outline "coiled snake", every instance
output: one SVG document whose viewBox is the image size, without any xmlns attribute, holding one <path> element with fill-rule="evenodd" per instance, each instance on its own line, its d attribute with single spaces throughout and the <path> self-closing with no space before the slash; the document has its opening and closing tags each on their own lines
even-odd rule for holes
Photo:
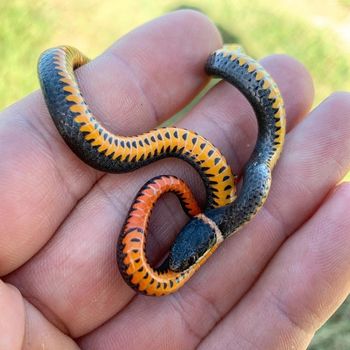
<svg viewBox="0 0 350 350">
<path fill-rule="evenodd" d="M 216 51 L 210 55 L 205 67 L 207 73 L 221 78 L 238 88 L 251 104 L 255 112 L 258 123 L 258 136 L 254 151 L 244 169 L 242 186 L 236 198 L 235 189 L 235 178 L 224 157 L 211 143 L 196 133 L 176 127 L 164 127 L 131 137 L 117 136 L 106 130 L 94 116 L 83 97 L 75 77 L 74 70 L 88 62 L 87 58 L 76 49 L 68 46 L 62 46 L 45 51 L 39 59 L 38 70 L 40 83 L 49 112 L 58 130 L 66 142 L 79 158 L 94 168 L 107 172 L 118 173 L 131 171 L 166 157 L 175 157 L 180 158 L 191 164 L 199 173 L 205 185 L 207 197 L 206 207 L 202 213 L 186 183 L 173 176 L 159 176 L 149 181 L 138 193 L 132 205 L 118 241 L 117 258 L 120 271 L 125 280 L 132 288 L 144 294 L 157 296 L 171 293 L 181 287 L 218 247 L 220 243 L 234 233 L 252 218 L 262 206 L 266 199 L 271 185 L 271 172 L 281 152 L 285 135 L 285 111 L 282 97 L 276 84 L 260 64 L 235 47 L 231 49 L 224 48 Z M 145 251 L 148 223 L 154 203 L 164 192 L 173 192 L 178 196 L 184 209 L 192 217 L 177 237 L 171 248 L 169 255 L 160 267 L 156 269 L 149 265 Z"/>
</svg>

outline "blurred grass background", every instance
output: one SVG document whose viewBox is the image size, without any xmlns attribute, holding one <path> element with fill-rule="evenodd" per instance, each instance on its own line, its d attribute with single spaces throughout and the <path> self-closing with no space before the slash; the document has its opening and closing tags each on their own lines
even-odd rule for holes
<svg viewBox="0 0 350 350">
<path fill-rule="evenodd" d="M 260 58 L 271 53 L 286 53 L 295 57 L 304 63 L 313 75 L 316 89 L 315 106 L 333 91 L 350 89 L 350 0 L 325 0 L 321 3 L 317 0 L 280 0 L 220 1 L 200 0 L 196 1 L 162 0 L 114 1 L 80 0 L 72 1 L 14 0 L 10 1 L 0 0 L 0 76 L 0 110 L 38 87 L 36 72 L 36 62 L 39 55 L 46 48 L 60 44 L 68 44 L 79 48 L 91 57 L 97 55 L 121 36 L 141 24 L 169 11 L 181 8 L 192 8 L 206 13 L 218 26 L 226 42 L 240 42 L 251 56 Z M 318 332 L 309 349 L 314 350 L 350 350 L 350 301 L 347 301 L 326 325 Z M 350 173 L 346 178 L 350 180 Z"/>
</svg>

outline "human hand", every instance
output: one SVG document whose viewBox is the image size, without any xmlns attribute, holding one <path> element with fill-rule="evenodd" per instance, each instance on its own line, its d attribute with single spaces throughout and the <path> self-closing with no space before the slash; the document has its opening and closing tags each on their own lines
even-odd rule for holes
<svg viewBox="0 0 350 350">
<path fill-rule="evenodd" d="M 165 160 L 129 174 L 103 174 L 82 163 L 63 142 L 48 114 L 40 92 L 36 92 L 3 112 L 0 118 L 0 140 L 2 153 L 0 189 L 2 196 L 0 207 L 0 273 L 5 283 L 0 283 L 0 349 L 77 349 L 78 345 L 83 349 L 238 349 L 305 349 L 317 329 L 325 322 L 346 297 L 350 291 L 349 183 L 336 186 L 350 168 L 350 94 L 335 93 L 308 115 L 313 97 L 311 77 L 298 62 L 286 56 L 275 55 L 261 61 L 277 82 L 285 99 L 288 122 L 288 132 L 284 152 L 273 174 L 273 184 L 269 198 L 260 213 L 235 236 L 225 241 L 216 253 L 180 291 L 167 297 L 153 298 L 137 295 L 125 284 L 118 272 L 115 256 L 115 243 L 133 197 L 147 179 L 160 174 L 173 174 L 186 179 L 199 198 L 203 194 L 200 179 L 183 161 Z M 190 11 L 179 11 L 160 18 L 133 31 L 95 60 L 77 71 L 78 79 L 92 110 L 109 129 L 122 135 L 136 134 L 154 128 L 186 105 L 207 82 L 203 67 L 208 54 L 222 45 L 218 32 L 203 15 Z M 242 96 L 229 84 L 221 82 L 209 92 L 179 125 L 196 131 L 210 140 L 222 151 L 236 172 L 241 170 L 254 145 L 256 124 L 252 109 Z M 186 220 L 175 198 L 170 196 L 160 201 L 153 216 L 149 253 L 155 262 L 163 254 Z"/>
</svg>

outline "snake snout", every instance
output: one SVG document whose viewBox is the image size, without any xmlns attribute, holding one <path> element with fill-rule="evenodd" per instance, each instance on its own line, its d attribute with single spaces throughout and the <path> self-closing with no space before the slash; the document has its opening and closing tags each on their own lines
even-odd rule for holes
<svg viewBox="0 0 350 350">
<path fill-rule="evenodd" d="M 175 272 L 181 272 L 186 270 L 196 263 L 215 243 L 216 239 L 215 234 L 210 226 L 197 218 L 193 218 L 180 232 L 170 250 L 169 257 L 169 269 Z"/>
</svg>

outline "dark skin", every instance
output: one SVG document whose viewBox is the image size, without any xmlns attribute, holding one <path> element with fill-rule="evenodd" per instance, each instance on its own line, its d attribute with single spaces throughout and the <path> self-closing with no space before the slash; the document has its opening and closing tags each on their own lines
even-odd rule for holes
<svg viewBox="0 0 350 350">
<path fill-rule="evenodd" d="M 277 55 L 264 58 L 261 62 L 278 83 L 285 100 L 288 122 L 288 133 L 284 152 L 274 172 L 271 194 L 261 212 L 240 233 L 226 241 L 185 287 L 173 295 L 158 299 L 135 295 L 118 274 L 115 258 L 115 243 L 132 198 L 143 183 L 154 175 L 173 174 L 185 178 L 200 198 L 204 193 L 197 175 L 180 161 L 166 160 L 130 174 L 108 175 L 91 169 L 74 156 L 58 134 L 48 114 L 40 92 L 36 92 L 2 112 L 0 119 L 0 148 L 2 152 L 0 190 L 0 274 L 3 280 L 0 284 L 0 349 L 47 349 L 178 349 L 292 349 L 305 349 L 316 331 L 332 314 L 350 292 L 350 185 L 345 183 L 336 186 L 350 168 L 350 95 L 346 92 L 333 94 L 312 111 L 313 87 L 310 76 L 302 65 L 290 57 Z M 218 31 L 206 17 L 193 11 L 179 11 L 153 21 L 128 34 L 95 60 L 77 72 L 82 89 L 94 112 L 108 127 L 121 134 L 134 134 L 151 129 L 171 116 L 189 102 L 208 80 L 203 71 L 206 56 L 222 44 Z M 226 83 L 220 83 L 207 94 L 179 125 L 196 131 L 211 140 L 225 155 L 236 172 L 240 172 L 252 149 L 256 132 L 254 116 L 248 104 L 237 91 Z M 186 220 L 174 197 L 169 196 L 157 207 L 152 225 L 154 235 L 150 239 L 150 255 L 155 259 L 159 258 Z"/>
</svg>

